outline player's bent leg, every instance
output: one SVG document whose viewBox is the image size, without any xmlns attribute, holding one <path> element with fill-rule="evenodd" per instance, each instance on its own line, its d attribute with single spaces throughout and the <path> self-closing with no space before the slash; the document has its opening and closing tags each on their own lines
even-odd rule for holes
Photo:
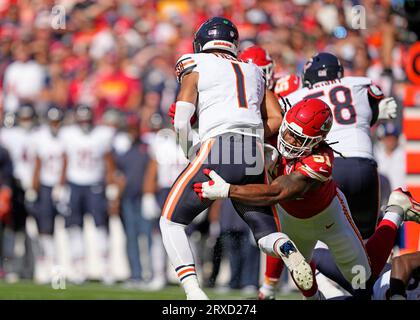
<svg viewBox="0 0 420 320">
<path fill-rule="evenodd" d="M 352 218 L 345 198 L 341 191 L 337 189 L 337 195 L 330 206 L 326 211 L 325 217 L 334 219 L 334 225 L 327 230 L 320 226 L 323 230 L 320 240 L 327 244 L 341 272 L 348 282 L 352 284 L 353 289 L 366 289 L 368 280 L 371 276 L 371 267 L 367 252 L 360 234 Z"/>
<path fill-rule="evenodd" d="M 160 222 L 160 227 L 164 246 L 170 261 L 176 272 L 188 299 L 202 300 L 208 299 L 205 293 L 201 289 L 197 277 L 193 255 L 188 239 L 185 233 L 186 226 L 200 213 L 209 207 L 212 202 L 207 200 L 202 202 L 194 191 L 192 186 L 195 182 L 208 180 L 203 171 L 203 164 L 210 155 L 214 142 L 212 139 L 205 142 L 195 158 L 179 176 L 172 187 L 164 205 Z"/>
<path fill-rule="evenodd" d="M 398 229 L 403 221 L 413 221 L 419 223 L 420 211 L 420 204 L 414 199 L 410 193 L 398 188 L 392 192 L 389 198 L 388 204 L 385 210 L 384 216 L 373 235 L 366 244 L 367 251 L 372 265 L 372 273 L 375 279 L 379 276 L 383 269 L 394 245 L 397 235 Z"/>
</svg>

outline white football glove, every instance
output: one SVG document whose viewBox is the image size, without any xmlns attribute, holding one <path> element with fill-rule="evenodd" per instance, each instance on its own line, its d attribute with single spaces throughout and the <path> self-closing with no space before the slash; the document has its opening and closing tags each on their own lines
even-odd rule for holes
<svg viewBox="0 0 420 320">
<path fill-rule="evenodd" d="M 156 200 L 155 194 L 151 193 L 144 193 L 142 197 L 142 201 L 141 206 L 142 210 L 142 214 L 145 219 L 150 220 L 157 218 L 160 216 L 161 210 Z"/>
<path fill-rule="evenodd" d="M 31 188 L 29 189 L 27 189 L 24 194 L 25 201 L 31 203 L 36 202 L 38 198 L 38 194 L 36 190 Z"/>
<path fill-rule="evenodd" d="M 61 203 L 65 204 L 69 203 L 70 199 L 70 190 L 68 186 L 64 185 L 55 185 L 52 190 L 51 196 L 53 201 L 57 203 Z"/>
<path fill-rule="evenodd" d="M 265 167 L 267 171 L 267 172 L 271 173 L 271 172 L 275 167 L 276 164 L 279 157 L 279 153 L 277 149 L 274 147 L 268 144 L 264 144 L 264 145 Z"/>
<path fill-rule="evenodd" d="M 203 198 L 212 200 L 228 198 L 230 186 L 230 184 L 228 183 L 213 170 L 203 169 L 204 173 L 212 179 L 206 182 L 200 183 L 194 183 L 194 190 L 202 200 Z"/>
<path fill-rule="evenodd" d="M 380 101 L 379 104 L 379 113 L 378 118 L 379 120 L 394 119 L 397 117 L 397 104 L 394 98 L 392 97 L 388 97 L 390 98 L 385 98 Z"/>
</svg>

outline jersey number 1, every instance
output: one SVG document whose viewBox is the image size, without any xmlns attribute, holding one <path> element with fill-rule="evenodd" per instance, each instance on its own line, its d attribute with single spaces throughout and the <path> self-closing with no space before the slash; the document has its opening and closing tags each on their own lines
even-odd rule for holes
<svg viewBox="0 0 420 320">
<path fill-rule="evenodd" d="M 232 62 L 232 65 L 235 73 L 236 79 L 236 85 L 238 101 L 238 104 L 240 108 L 248 108 L 247 103 L 245 87 L 244 77 L 243 73 L 239 64 L 237 63 Z"/>
</svg>

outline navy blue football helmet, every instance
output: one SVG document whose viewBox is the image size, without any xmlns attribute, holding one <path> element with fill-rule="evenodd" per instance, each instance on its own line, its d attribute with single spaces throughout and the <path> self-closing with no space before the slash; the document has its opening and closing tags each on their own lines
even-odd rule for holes
<svg viewBox="0 0 420 320">
<path fill-rule="evenodd" d="M 314 84 L 318 82 L 337 79 L 342 78 L 344 74 L 344 70 L 338 58 L 334 55 L 326 52 L 322 52 L 315 55 L 310 59 L 306 63 L 304 68 L 303 79 L 303 85 L 306 87 L 310 87 Z"/>
<path fill-rule="evenodd" d="M 238 51 L 238 40 L 239 36 L 238 31 L 235 25 L 230 21 L 222 17 L 213 17 L 202 24 L 198 30 L 195 34 L 193 42 L 194 53 L 199 53 L 211 49 L 223 50 L 228 52 L 236 56 Z"/>
</svg>

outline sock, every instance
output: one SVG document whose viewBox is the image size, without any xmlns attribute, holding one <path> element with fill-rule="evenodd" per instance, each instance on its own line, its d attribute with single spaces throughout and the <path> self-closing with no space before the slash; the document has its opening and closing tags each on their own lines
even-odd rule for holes
<svg viewBox="0 0 420 320">
<path fill-rule="evenodd" d="M 369 239 L 366 244 L 367 252 L 371 263 L 372 273 L 372 277 L 377 278 L 383 269 L 395 243 L 399 226 L 403 220 L 403 213 L 401 208 L 397 206 L 390 206 L 384 216 L 374 233 Z"/>
<path fill-rule="evenodd" d="M 266 267 L 264 280 L 264 284 L 266 288 L 270 287 L 275 288 L 280 278 L 282 271 L 283 271 L 284 263 L 282 259 L 278 258 L 268 255 L 266 255 Z"/>
<path fill-rule="evenodd" d="M 82 228 L 78 226 L 73 226 L 68 228 L 69 241 L 70 247 L 70 256 L 73 267 L 73 269 L 76 273 L 78 278 L 84 280 L 86 272 L 85 267 L 84 243 L 83 238 Z"/>
<path fill-rule="evenodd" d="M 55 262 L 55 247 L 54 240 L 52 235 L 42 234 L 40 236 L 40 241 L 43 253 L 44 258 L 54 265 Z"/>
<path fill-rule="evenodd" d="M 102 266 L 103 273 L 103 281 L 108 282 L 113 282 L 112 270 L 111 265 L 109 259 L 109 233 L 107 227 L 101 226 L 96 228 L 96 236 L 97 246 L 99 253 L 100 262 Z"/>
<path fill-rule="evenodd" d="M 161 230 L 163 243 L 171 263 L 175 269 L 179 280 L 187 295 L 191 292 L 199 289 L 201 290 L 198 282 L 193 255 L 185 231 L 186 226 L 181 224 L 175 223 L 162 216 L 160 219 L 160 228 Z"/>
</svg>

